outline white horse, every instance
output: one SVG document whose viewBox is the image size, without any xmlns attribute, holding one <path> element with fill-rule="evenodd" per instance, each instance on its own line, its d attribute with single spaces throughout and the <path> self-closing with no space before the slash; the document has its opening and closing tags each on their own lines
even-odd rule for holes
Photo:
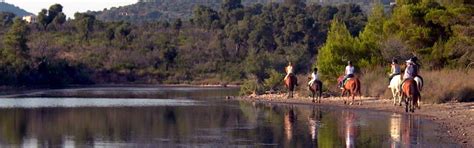
<svg viewBox="0 0 474 148">
<path fill-rule="evenodd" d="M 402 99 L 401 92 L 401 86 L 402 80 L 401 75 L 396 75 L 391 79 L 389 87 L 391 89 L 393 100 L 393 104 L 396 105 L 397 105 L 397 103 L 401 106 Z"/>
</svg>

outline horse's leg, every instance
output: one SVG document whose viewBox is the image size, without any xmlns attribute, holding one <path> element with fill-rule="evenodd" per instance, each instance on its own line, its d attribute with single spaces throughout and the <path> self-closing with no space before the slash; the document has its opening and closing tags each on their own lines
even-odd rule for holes
<svg viewBox="0 0 474 148">
<path fill-rule="evenodd" d="M 315 96 L 316 92 L 312 90 L 311 89 L 310 87 L 311 93 L 312 91 L 312 101 L 314 104 L 315 100 Z"/>
<path fill-rule="evenodd" d="M 417 108 L 420 109 L 421 109 L 421 105 L 420 102 L 421 98 L 421 94 L 418 95 L 417 104 Z"/>
<path fill-rule="evenodd" d="M 319 103 L 321 103 L 322 95 L 322 90 L 323 89 L 319 88 L 318 102 Z"/>
<path fill-rule="evenodd" d="M 346 104 L 346 101 L 344 97 L 345 89 L 343 89 L 340 96 L 340 99 L 343 100 L 344 104 Z"/>
<path fill-rule="evenodd" d="M 396 106 L 397 96 L 397 95 L 396 92 L 397 94 L 396 90 L 395 90 L 392 88 L 391 88 L 393 100 L 393 105 Z"/>
<path fill-rule="evenodd" d="M 352 106 L 354 104 L 355 92 L 351 92 L 350 90 L 351 104 Z"/>
</svg>

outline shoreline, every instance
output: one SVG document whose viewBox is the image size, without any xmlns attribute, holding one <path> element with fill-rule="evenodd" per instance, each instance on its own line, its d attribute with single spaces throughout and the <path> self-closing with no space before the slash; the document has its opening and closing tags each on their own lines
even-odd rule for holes
<svg viewBox="0 0 474 148">
<path fill-rule="evenodd" d="M 462 147 L 474 147 L 474 102 L 461 103 L 457 102 L 451 102 L 440 104 L 425 104 L 421 103 L 421 109 L 417 109 L 414 113 L 406 113 L 403 107 L 393 105 L 393 100 L 379 99 L 376 97 L 362 97 L 362 99 L 356 98 L 355 100 L 355 104 L 362 100 L 362 105 L 345 105 L 340 97 L 326 97 L 321 99 L 321 103 L 312 103 L 310 97 L 302 97 L 295 94 L 295 98 L 287 99 L 285 94 L 266 94 L 264 95 L 256 95 L 237 97 L 236 100 L 243 101 L 265 103 L 279 103 L 284 104 L 307 105 L 318 105 L 330 107 L 338 107 L 348 109 L 362 109 L 366 110 L 387 112 L 403 114 L 412 114 L 432 121 L 440 126 L 447 133 L 441 137 L 445 140 L 451 141 L 458 144 Z"/>
</svg>

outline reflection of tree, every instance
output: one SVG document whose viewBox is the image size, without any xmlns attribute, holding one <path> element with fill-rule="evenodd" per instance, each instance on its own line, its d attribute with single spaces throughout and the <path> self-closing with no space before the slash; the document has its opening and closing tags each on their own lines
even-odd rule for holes
<svg viewBox="0 0 474 148">
<path fill-rule="evenodd" d="M 343 145 L 344 145 L 344 143 L 343 139 L 340 139 L 337 133 L 339 128 L 343 128 L 338 124 L 338 120 L 341 116 L 340 115 L 335 113 L 336 112 L 328 112 L 330 113 L 325 113 L 325 117 L 321 119 L 321 122 L 323 127 L 319 129 L 318 134 L 319 141 L 318 142 L 318 147 L 325 147 L 323 148 L 330 147 L 339 147 Z"/>
<path fill-rule="evenodd" d="M 68 136 L 76 145 L 92 144 L 96 140 L 116 142 L 134 142 L 146 140 L 143 142 L 154 141 L 146 138 L 162 138 L 176 140 L 170 142 L 176 142 L 182 140 L 185 136 L 189 142 L 195 142 L 186 135 L 192 135 L 197 133 L 196 129 L 220 129 L 220 127 L 231 127 L 235 122 L 239 120 L 240 113 L 221 107 L 210 107 L 195 106 L 193 107 L 153 107 L 131 108 L 127 107 L 119 108 L 52 108 L 30 109 L 0 109 L 0 143 L 7 144 L 21 144 L 23 139 L 29 137 L 37 139 L 39 145 L 62 145 Z"/>
</svg>

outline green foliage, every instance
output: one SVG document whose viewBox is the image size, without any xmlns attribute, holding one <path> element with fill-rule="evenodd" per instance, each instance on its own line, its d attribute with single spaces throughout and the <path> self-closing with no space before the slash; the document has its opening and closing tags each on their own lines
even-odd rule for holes
<svg viewBox="0 0 474 148">
<path fill-rule="evenodd" d="M 357 49 L 355 49 L 354 44 L 356 43 L 354 38 L 351 35 L 347 29 L 344 23 L 336 19 L 334 19 L 331 25 L 326 42 L 319 52 L 316 64 L 320 72 L 322 80 L 334 82 L 338 76 L 343 74 L 344 70 L 344 66 L 349 60 L 357 62 L 358 58 Z"/>
<path fill-rule="evenodd" d="M 14 19 L 17 16 L 13 13 L 7 12 L 0 12 L 0 26 L 2 27 L 6 27 L 12 24 Z"/>
<path fill-rule="evenodd" d="M 220 24 L 219 19 L 220 19 L 218 13 L 212 9 L 208 7 L 202 6 L 198 6 L 194 8 L 194 13 L 193 20 L 194 24 L 195 24 L 203 28 L 209 29 L 218 28 L 219 28 Z"/>
<path fill-rule="evenodd" d="M 4 48 L 1 52 L 1 65 L 7 68 L 11 69 L 15 69 L 15 72 L 18 73 L 22 71 L 23 69 L 27 67 L 28 63 L 29 57 L 28 53 L 29 49 L 27 45 L 27 36 L 29 32 L 29 29 L 24 21 L 17 17 L 13 22 L 13 24 L 10 30 L 6 34 L 3 38 L 3 42 Z"/>
<path fill-rule="evenodd" d="M 283 79 L 285 75 L 284 75 L 281 73 L 280 73 L 274 69 L 269 69 L 271 70 L 267 70 L 267 74 L 269 75 L 269 78 L 265 79 L 264 82 L 264 86 L 268 89 L 273 90 L 277 90 L 278 87 L 282 85 Z"/>
<path fill-rule="evenodd" d="M 240 95 L 242 95 L 257 94 L 255 95 L 262 94 L 264 92 L 264 88 L 262 84 L 258 82 L 258 80 L 250 78 L 251 79 L 247 79 L 240 88 Z"/>
</svg>

